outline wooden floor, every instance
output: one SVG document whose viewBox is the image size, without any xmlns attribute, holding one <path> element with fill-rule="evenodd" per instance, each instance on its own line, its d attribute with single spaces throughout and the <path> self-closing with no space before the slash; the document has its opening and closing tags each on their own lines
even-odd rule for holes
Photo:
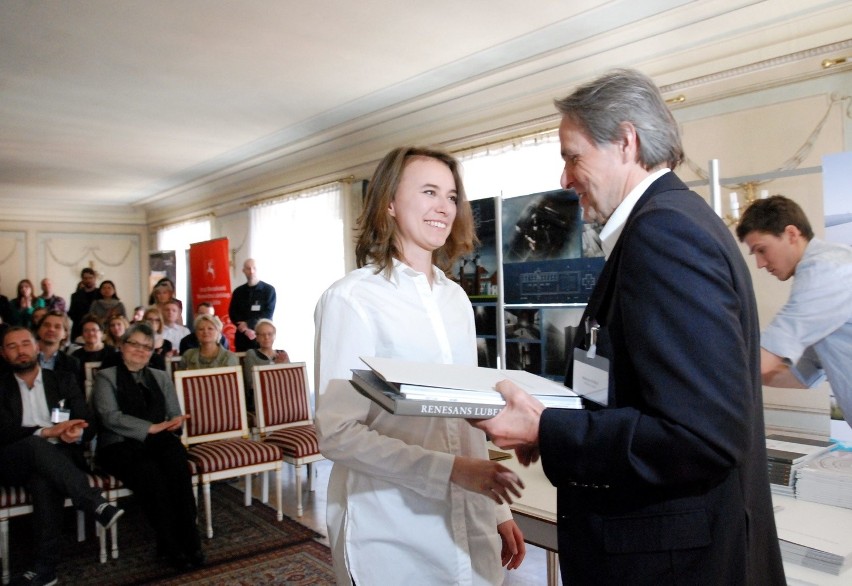
<svg viewBox="0 0 852 586">
<path fill-rule="evenodd" d="M 312 528 L 323 536 L 327 535 L 325 520 L 326 500 L 326 489 L 331 468 L 331 462 L 323 461 L 315 464 L 316 476 L 315 485 L 315 491 L 307 493 L 306 473 L 303 468 L 302 476 L 303 484 L 303 500 L 304 512 L 301 518 L 296 517 L 295 478 L 293 467 L 285 464 L 282 474 L 283 495 L 284 503 L 284 514 Z M 527 545 L 527 554 L 522 566 L 518 569 L 506 573 L 505 586 L 537 586 L 546 584 L 546 555 L 544 550 L 535 546 Z M 259 482 L 255 482 L 253 488 L 255 494 L 259 496 L 260 489 Z"/>
</svg>

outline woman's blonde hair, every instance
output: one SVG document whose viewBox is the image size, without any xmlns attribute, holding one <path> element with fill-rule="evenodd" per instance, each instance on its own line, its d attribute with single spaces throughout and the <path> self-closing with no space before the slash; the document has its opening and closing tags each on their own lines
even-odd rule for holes
<svg viewBox="0 0 852 586">
<path fill-rule="evenodd" d="M 389 207 L 399 187 L 404 169 L 413 158 L 422 157 L 435 159 L 447 165 L 453 176 L 457 193 L 456 216 L 449 236 L 444 245 L 433 252 L 432 262 L 446 273 L 450 274 L 454 263 L 460 257 L 471 252 L 478 243 L 475 233 L 472 211 L 464 190 L 458 161 L 451 155 L 443 151 L 427 147 L 406 146 L 397 148 L 388 153 L 378 165 L 368 185 L 363 212 L 358 219 L 358 235 L 356 245 L 356 260 L 358 268 L 375 263 L 378 272 L 385 271 L 389 276 L 394 258 L 401 259 L 402 254 L 398 247 L 397 236 L 398 227 L 396 222 L 389 212 Z"/>
<path fill-rule="evenodd" d="M 216 329 L 221 336 L 223 325 L 221 321 L 217 316 L 204 313 L 197 315 L 194 320 L 193 325 L 196 330 L 202 322 L 207 321 L 211 323 Z"/>
</svg>

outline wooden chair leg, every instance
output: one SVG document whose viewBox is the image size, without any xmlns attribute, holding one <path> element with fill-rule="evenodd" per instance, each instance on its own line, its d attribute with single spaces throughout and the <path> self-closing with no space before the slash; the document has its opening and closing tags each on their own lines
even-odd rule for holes
<svg viewBox="0 0 852 586">
<path fill-rule="evenodd" d="M 308 485 L 308 491 L 311 492 L 315 491 L 314 480 L 315 474 L 314 463 L 307 463 Z"/>
<path fill-rule="evenodd" d="M 244 504 L 247 508 L 252 505 L 252 474 L 246 474 L 244 477 Z"/>
<path fill-rule="evenodd" d="M 268 504 L 269 500 L 269 475 L 271 471 L 266 471 L 261 473 L 262 475 L 262 489 L 261 500 L 264 504 Z"/>
</svg>

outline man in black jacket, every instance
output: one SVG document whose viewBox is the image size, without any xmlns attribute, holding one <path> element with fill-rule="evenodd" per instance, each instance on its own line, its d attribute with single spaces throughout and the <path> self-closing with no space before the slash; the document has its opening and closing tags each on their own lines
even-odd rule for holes
<svg viewBox="0 0 852 586">
<path fill-rule="evenodd" d="M 32 496 L 36 543 L 33 568 L 20 577 L 19 583 L 45 586 L 55 584 L 59 547 L 57 528 L 61 526 L 62 512 L 65 496 L 70 497 L 75 507 L 93 514 L 102 527 L 110 528 L 123 512 L 106 501 L 98 489 L 89 486 L 87 475 L 83 470 L 82 444 L 94 435 L 93 418 L 74 377 L 68 373 L 45 370 L 38 365 L 38 347 L 33 335 L 28 329 L 16 326 L 9 329 L 2 338 L 2 354 L 11 369 L 0 376 L 0 485 L 26 487 Z"/>
<path fill-rule="evenodd" d="M 73 342 L 82 332 L 82 319 L 90 310 L 92 302 L 97 299 L 101 298 L 100 290 L 97 285 L 97 276 L 93 268 L 86 268 L 82 269 L 80 276 L 82 278 L 76 291 L 71 294 L 70 306 L 67 312 L 72 321 L 71 336 L 70 338 Z"/>
</svg>

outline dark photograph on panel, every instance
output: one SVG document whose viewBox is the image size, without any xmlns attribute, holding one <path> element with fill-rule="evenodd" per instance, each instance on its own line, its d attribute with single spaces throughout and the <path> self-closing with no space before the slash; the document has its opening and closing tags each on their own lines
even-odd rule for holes
<svg viewBox="0 0 852 586">
<path fill-rule="evenodd" d="M 561 380 L 565 375 L 565 371 L 569 357 L 569 351 L 584 310 L 584 306 L 548 308 L 542 309 L 542 320 L 544 351 L 544 374 L 548 376 L 557 377 Z"/>
<path fill-rule="evenodd" d="M 507 340 L 514 339 L 541 340 L 541 314 L 539 309 L 531 309 L 527 308 L 523 309 L 514 308 L 504 310 L 505 330 L 505 335 Z"/>
<path fill-rule="evenodd" d="M 497 336 L 497 313 L 496 306 L 492 304 L 487 305 L 481 304 L 473 304 L 475 323 L 476 336 Z"/>
<path fill-rule="evenodd" d="M 454 276 L 470 298 L 495 298 L 497 294 L 497 268 L 496 227 L 495 198 L 489 198 L 471 202 L 474 224 L 480 244 L 471 254 L 461 258 L 457 263 L 456 273 Z"/>
<path fill-rule="evenodd" d="M 502 200 L 503 253 L 505 263 L 578 258 L 582 256 L 582 240 L 583 226 L 579 198 L 572 190 L 556 190 Z"/>
<path fill-rule="evenodd" d="M 506 342 L 506 355 L 507 369 L 514 370 L 522 370 L 537 374 L 542 374 L 541 353 L 541 344 L 536 342 Z"/>
<path fill-rule="evenodd" d="M 477 344 L 478 366 L 492 368 L 497 368 L 498 364 L 497 343 L 495 338 L 491 338 L 487 339 L 483 338 L 477 338 L 476 342 Z"/>
</svg>

